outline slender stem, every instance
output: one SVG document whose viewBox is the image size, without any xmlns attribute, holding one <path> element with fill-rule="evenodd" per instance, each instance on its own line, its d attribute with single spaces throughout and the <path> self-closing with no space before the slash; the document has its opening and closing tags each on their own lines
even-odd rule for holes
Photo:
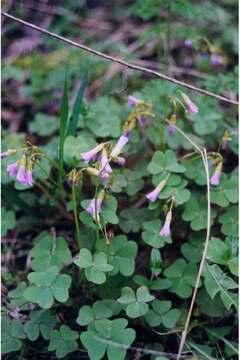
<svg viewBox="0 0 240 360">
<path fill-rule="evenodd" d="M 76 231 L 77 236 L 77 240 L 79 248 L 79 250 L 81 246 L 80 230 L 78 218 L 77 208 L 76 193 L 76 187 L 74 183 L 72 185 L 72 192 L 73 208 L 74 216 Z"/>
<path fill-rule="evenodd" d="M 193 309 L 195 302 L 198 289 L 200 284 L 201 276 L 203 271 L 206 258 L 207 254 L 209 240 L 210 236 L 211 222 L 211 208 L 210 187 L 209 170 L 208 163 L 208 159 L 207 152 L 205 148 L 201 148 L 187 135 L 177 126 L 173 124 L 177 131 L 183 135 L 193 146 L 201 155 L 204 166 L 205 173 L 207 182 L 207 224 L 206 237 L 202 257 L 199 267 L 194 289 L 190 305 L 181 339 L 177 356 L 177 360 L 180 360 L 183 349 L 186 339 L 190 322 Z M 164 120 L 168 123 L 171 122 L 167 119 Z"/>
<path fill-rule="evenodd" d="M 95 246 L 97 252 L 99 248 L 99 227 L 98 220 L 97 205 L 98 189 L 98 184 L 95 189 L 95 193 L 94 197 L 95 201 L 95 214 L 96 230 L 96 242 Z"/>
</svg>

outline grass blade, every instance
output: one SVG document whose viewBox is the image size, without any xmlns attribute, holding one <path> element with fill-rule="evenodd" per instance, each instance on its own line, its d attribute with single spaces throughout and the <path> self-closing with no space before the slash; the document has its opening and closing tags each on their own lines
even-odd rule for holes
<svg viewBox="0 0 240 360">
<path fill-rule="evenodd" d="M 60 131 L 59 156 L 59 160 L 58 158 L 59 164 L 59 170 L 58 179 L 59 189 L 60 191 L 62 187 L 63 177 L 63 163 L 64 147 L 64 143 L 66 135 L 66 129 L 69 109 L 68 108 L 68 98 L 67 77 L 67 73 L 66 71 L 65 78 L 64 87 L 64 91 L 61 104 L 60 121 Z"/>
<path fill-rule="evenodd" d="M 70 117 L 67 131 L 67 135 L 75 135 L 77 129 L 77 125 L 80 113 L 82 108 L 84 93 L 84 91 L 87 85 L 88 75 L 88 71 L 86 71 L 78 91 L 73 107 L 72 116 Z"/>
</svg>

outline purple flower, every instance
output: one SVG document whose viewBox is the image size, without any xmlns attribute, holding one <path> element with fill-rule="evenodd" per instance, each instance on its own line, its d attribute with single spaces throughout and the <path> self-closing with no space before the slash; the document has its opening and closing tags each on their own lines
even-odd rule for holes
<svg viewBox="0 0 240 360">
<path fill-rule="evenodd" d="M 125 145 L 126 145 L 129 140 L 129 137 L 127 133 L 126 133 L 122 135 L 121 136 L 118 141 L 114 148 L 112 150 L 110 156 L 113 158 L 117 157 L 120 153 Z"/>
<path fill-rule="evenodd" d="M 221 172 L 217 170 L 216 170 L 212 176 L 210 180 L 210 184 L 214 186 L 218 186 L 220 183 L 221 176 Z"/>
<path fill-rule="evenodd" d="M 99 194 L 97 199 L 94 198 L 90 200 L 90 202 L 88 208 L 86 210 L 93 218 L 95 220 L 99 221 L 99 215 L 101 211 L 102 204 L 104 195 L 104 193 L 102 190 Z"/>
<path fill-rule="evenodd" d="M 8 156 L 8 152 L 6 151 L 7 152 L 2 152 L 1 155 L 1 159 L 2 159 Z"/>
<path fill-rule="evenodd" d="M 20 165 L 17 172 L 16 179 L 17 180 L 24 185 L 25 185 L 29 184 L 27 182 L 26 172 L 26 168 L 24 164 L 20 164 Z"/>
<path fill-rule="evenodd" d="M 215 53 L 212 53 L 210 58 L 211 62 L 212 65 L 217 67 L 218 66 L 223 64 L 222 57 L 219 55 Z"/>
<path fill-rule="evenodd" d="M 9 176 L 11 177 L 15 177 L 17 175 L 18 169 L 18 162 L 14 162 L 16 163 L 12 163 L 7 166 L 7 171 Z"/>
<path fill-rule="evenodd" d="M 184 42 L 185 47 L 190 48 L 192 48 L 192 40 L 190 39 L 185 39 Z"/>
<path fill-rule="evenodd" d="M 210 179 L 210 184 L 214 186 L 218 186 L 220 183 L 221 178 L 222 162 L 220 162 L 217 166 L 211 178 Z"/>
<path fill-rule="evenodd" d="M 146 195 L 146 198 L 151 202 L 155 202 L 159 195 L 161 191 L 165 185 L 168 178 L 168 176 L 166 179 L 161 181 L 154 190 Z"/>
<path fill-rule="evenodd" d="M 172 218 L 172 213 L 173 212 L 169 211 L 166 216 L 165 222 L 159 234 L 164 237 L 168 237 L 170 234 L 170 226 Z"/>
<path fill-rule="evenodd" d="M 150 202 L 155 202 L 158 197 L 159 193 L 160 193 L 161 189 L 160 190 L 157 186 L 153 191 L 147 194 L 146 197 Z"/>
<path fill-rule="evenodd" d="M 172 135 L 175 129 L 173 124 L 169 124 L 167 128 L 167 131 L 169 135 Z"/>
<path fill-rule="evenodd" d="M 92 160 L 94 160 L 97 154 L 97 153 L 101 151 L 104 145 L 105 144 L 100 144 L 98 145 L 94 148 L 86 152 L 81 153 L 80 155 L 81 157 L 85 162 L 87 164 Z"/>
<path fill-rule="evenodd" d="M 33 184 L 32 169 L 31 171 L 30 169 L 26 171 L 25 176 L 25 181 L 26 179 L 25 184 L 29 186 L 30 186 L 34 185 Z"/>
<path fill-rule="evenodd" d="M 140 100 L 135 97 L 130 95 L 129 97 L 128 95 L 128 104 L 130 107 L 134 107 L 140 102 L 142 101 Z"/>
<path fill-rule="evenodd" d="M 181 94 L 184 102 L 187 107 L 189 112 L 195 114 L 199 112 L 199 109 L 198 108 L 191 100 L 186 94 L 183 93 Z"/>
</svg>

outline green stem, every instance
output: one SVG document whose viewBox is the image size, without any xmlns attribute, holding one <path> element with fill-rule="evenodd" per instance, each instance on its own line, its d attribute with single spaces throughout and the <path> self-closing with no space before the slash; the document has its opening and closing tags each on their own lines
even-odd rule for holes
<svg viewBox="0 0 240 360">
<path fill-rule="evenodd" d="M 73 182 L 72 189 L 72 194 L 73 206 L 74 216 L 76 231 L 77 236 L 77 240 L 79 248 L 80 250 L 81 244 L 80 233 L 80 229 L 79 225 L 77 209 L 76 192 L 76 188 Z"/>
<path fill-rule="evenodd" d="M 98 186 L 96 186 L 95 191 L 94 200 L 95 198 L 95 214 L 96 230 L 96 242 L 95 246 L 96 248 L 96 252 L 98 251 L 99 247 L 99 227 L 97 215 L 97 204 L 98 190 Z"/>
</svg>

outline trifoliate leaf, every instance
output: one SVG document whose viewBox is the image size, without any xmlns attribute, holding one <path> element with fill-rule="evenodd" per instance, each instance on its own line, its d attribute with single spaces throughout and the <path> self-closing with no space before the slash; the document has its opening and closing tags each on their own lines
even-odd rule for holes
<svg viewBox="0 0 240 360">
<path fill-rule="evenodd" d="M 149 308 L 147 303 L 152 301 L 155 297 L 151 295 L 150 294 L 148 288 L 145 286 L 141 286 L 141 287 L 137 289 L 136 294 L 135 293 L 131 288 L 127 287 L 122 288 L 121 297 L 117 301 L 121 304 L 127 305 L 126 310 L 127 315 L 131 318 L 136 318 L 142 316 L 147 313 L 147 312 Z"/>
<path fill-rule="evenodd" d="M 53 266 L 42 272 L 31 272 L 28 276 L 29 281 L 33 284 L 26 288 L 23 294 L 26 299 L 32 302 L 39 304 L 39 306 L 45 309 L 50 308 L 53 304 L 54 298 L 60 302 L 65 302 L 68 298 L 69 295 L 68 292 L 71 282 L 71 276 L 64 274 L 59 274 L 59 270 L 57 267 Z"/>
<path fill-rule="evenodd" d="M 172 243 L 172 241 L 171 236 L 165 237 L 164 237 L 160 235 L 160 231 L 162 227 L 162 224 L 160 220 L 151 220 L 153 221 L 144 222 L 143 225 L 144 230 L 142 234 L 142 238 L 144 242 L 151 246 L 155 248 L 162 248 L 165 244 L 166 243 Z"/>
<path fill-rule="evenodd" d="M 78 267 L 83 268 L 86 276 L 87 280 L 92 282 L 96 284 L 101 284 L 105 282 L 106 281 L 106 277 L 105 272 L 109 272 L 109 271 L 113 270 L 113 266 L 109 264 L 108 263 L 108 259 L 106 254 L 102 252 L 92 255 L 90 251 L 89 250 L 84 248 L 80 252 L 78 258 L 74 262 Z"/>
<path fill-rule="evenodd" d="M 30 314 L 30 318 L 24 325 L 24 329 L 26 333 L 29 340 L 33 341 L 37 340 L 41 332 L 42 337 L 46 340 L 49 339 L 52 330 L 57 322 L 55 317 L 48 311 L 44 310 L 39 310 L 41 311 L 35 311 Z"/>
<path fill-rule="evenodd" d="M 25 338 L 26 336 L 24 332 L 23 325 L 19 319 L 15 319 L 11 321 L 11 320 L 4 316 L 2 319 L 2 353 L 5 354 L 15 351 L 17 351 L 21 348 L 22 344 L 21 340 Z"/>
<path fill-rule="evenodd" d="M 63 265 L 69 261 L 71 257 L 71 253 L 64 238 L 60 237 L 53 238 L 55 237 L 48 235 L 44 235 L 41 239 L 37 244 L 31 251 L 32 261 L 32 266 L 33 270 L 38 271 L 43 271 L 48 268 L 52 266 L 56 266 L 60 269 Z"/>
<path fill-rule="evenodd" d="M 238 180 L 237 176 L 234 175 L 228 178 L 226 174 L 222 174 L 222 178 L 220 183 L 219 186 L 212 187 L 211 190 L 211 202 L 218 205 L 222 207 L 225 207 L 229 205 L 229 203 L 237 203 L 238 199 Z"/>
<path fill-rule="evenodd" d="M 90 306 L 86 305 L 81 307 L 79 311 L 78 317 L 76 321 L 79 325 L 84 326 L 85 326 L 96 320 L 105 319 L 111 317 L 113 314 L 113 301 L 111 300 L 101 300 L 103 301 L 98 301 L 93 304 L 92 309 Z"/>
<path fill-rule="evenodd" d="M 135 339 L 135 331 L 130 328 L 126 328 L 128 322 L 124 319 L 116 319 L 112 321 L 106 319 L 102 320 L 97 320 L 92 324 L 90 324 L 87 331 L 81 333 L 80 338 L 83 345 L 87 350 L 90 360 L 99 360 L 103 358 L 106 352 L 108 360 L 124 360 L 125 358 L 127 349 L 129 348 Z"/>
<path fill-rule="evenodd" d="M 219 217 L 219 221 L 221 225 L 222 223 L 221 229 L 222 233 L 229 236 L 237 236 L 238 232 L 238 210 L 237 206 L 232 206 L 227 208 L 225 213 Z"/>
<path fill-rule="evenodd" d="M 100 246 L 100 250 L 101 250 L 108 254 L 108 258 L 109 264 L 113 265 L 113 269 L 109 275 L 115 275 L 120 272 L 123 276 L 130 276 L 133 274 L 135 266 L 135 260 L 137 253 L 137 246 L 136 242 L 132 241 L 128 241 L 127 237 L 124 235 L 120 235 L 113 238 L 110 245 L 108 245 L 104 242 L 101 242 Z"/>
<path fill-rule="evenodd" d="M 172 150 L 168 150 L 164 153 L 159 151 L 155 152 L 151 161 L 149 165 L 148 166 L 148 170 L 150 173 L 155 175 L 161 173 L 173 172 L 174 173 L 183 173 L 185 170 L 184 166 L 181 165 L 177 163 L 177 160 L 176 155 Z"/>
<path fill-rule="evenodd" d="M 148 322 L 150 326 L 154 327 L 158 326 L 162 324 L 167 328 L 174 328 L 181 314 L 180 310 L 176 309 L 171 309 L 172 305 L 171 301 L 161 301 L 157 299 L 153 301 L 151 305 L 152 307 L 145 316 L 146 321 Z"/>
<path fill-rule="evenodd" d="M 48 136 L 54 133 L 59 127 L 59 121 L 57 117 L 48 115 L 41 113 L 37 113 L 35 116 L 34 120 L 29 124 L 29 129 L 31 133 L 36 133 L 40 136 Z"/>
<path fill-rule="evenodd" d="M 121 135 L 121 131 L 120 126 L 121 122 L 120 120 L 121 108 L 117 102 L 113 98 L 109 99 L 108 97 L 101 97 L 94 102 L 91 106 L 90 111 L 87 117 L 86 125 L 96 136 L 101 137 L 111 137 L 115 138 Z"/>
<path fill-rule="evenodd" d="M 48 348 L 49 351 L 55 351 L 56 353 L 56 357 L 59 358 L 63 358 L 68 354 L 76 350 L 77 350 L 78 346 L 77 340 L 78 336 L 77 332 L 72 330 L 67 326 L 66 325 L 62 325 L 59 330 L 55 330 L 51 332 L 50 338 L 50 342 Z"/>
<path fill-rule="evenodd" d="M 185 210 L 182 215 L 182 219 L 185 221 L 190 221 L 191 223 L 191 228 L 196 231 L 198 231 L 206 228 L 207 226 L 207 203 L 205 198 L 196 199 L 195 197 L 191 197 L 191 199 L 187 202 Z M 216 213 L 212 208 L 211 215 L 211 221 L 215 217 Z"/>
<path fill-rule="evenodd" d="M 197 267 L 196 265 L 191 263 L 187 263 L 182 259 L 178 259 L 169 267 L 163 272 L 166 277 L 172 284 L 168 291 L 170 291 L 177 294 L 179 297 L 183 298 L 187 298 L 191 296 L 192 290 L 192 289 L 195 285 L 196 278 L 197 272 Z"/>
</svg>

